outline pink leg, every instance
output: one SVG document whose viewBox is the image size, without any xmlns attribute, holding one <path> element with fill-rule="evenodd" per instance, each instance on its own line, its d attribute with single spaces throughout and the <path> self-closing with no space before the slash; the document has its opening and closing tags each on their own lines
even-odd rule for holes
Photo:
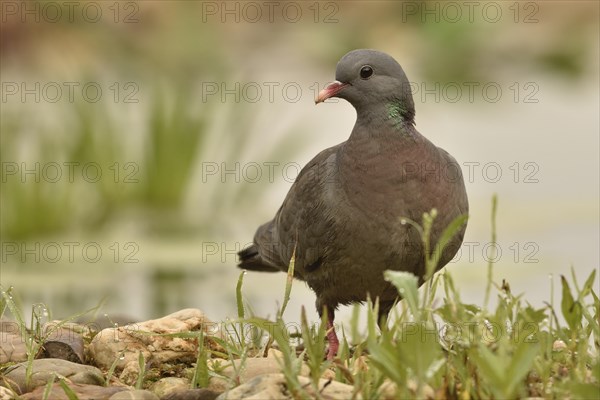
<svg viewBox="0 0 600 400">
<path fill-rule="evenodd" d="M 334 312 L 332 309 L 328 309 L 328 314 L 326 326 L 327 328 L 327 336 L 329 347 L 327 357 L 328 360 L 332 360 L 337 354 L 339 347 L 339 340 L 335 331 L 333 323 L 334 317 Z"/>
</svg>

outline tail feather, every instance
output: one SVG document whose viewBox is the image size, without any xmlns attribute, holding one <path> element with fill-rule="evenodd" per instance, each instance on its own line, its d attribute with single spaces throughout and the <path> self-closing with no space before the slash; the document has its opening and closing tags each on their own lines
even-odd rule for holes
<svg viewBox="0 0 600 400">
<path fill-rule="evenodd" d="M 280 272 L 280 269 L 274 266 L 268 264 L 261 258 L 259 250 L 256 244 L 254 244 L 249 247 L 238 252 L 239 259 L 238 268 L 245 269 L 253 271 L 268 272 Z"/>
</svg>

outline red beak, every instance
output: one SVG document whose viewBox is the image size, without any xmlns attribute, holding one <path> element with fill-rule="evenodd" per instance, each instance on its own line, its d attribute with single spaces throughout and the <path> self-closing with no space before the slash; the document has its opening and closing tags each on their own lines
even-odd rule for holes
<svg viewBox="0 0 600 400">
<path fill-rule="evenodd" d="M 322 102 L 329 98 L 334 97 L 345 87 L 349 84 L 337 81 L 333 81 L 327 85 L 324 89 L 319 92 L 317 97 L 315 100 L 315 105 Z"/>
</svg>

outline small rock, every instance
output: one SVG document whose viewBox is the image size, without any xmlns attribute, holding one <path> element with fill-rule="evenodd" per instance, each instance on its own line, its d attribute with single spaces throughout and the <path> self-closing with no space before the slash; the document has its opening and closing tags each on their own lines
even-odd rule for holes
<svg viewBox="0 0 600 400">
<path fill-rule="evenodd" d="M 434 399 L 435 397 L 435 392 L 432 387 L 426 384 L 422 387 L 422 393 L 420 394 L 423 398 L 430 399 Z M 407 382 L 407 386 L 409 390 L 418 395 L 417 391 L 418 389 L 418 385 L 416 381 L 411 379 L 410 378 Z"/>
<path fill-rule="evenodd" d="M 369 368 L 368 357 L 363 355 L 359 356 L 355 360 L 351 369 L 353 371 L 367 371 Z"/>
<path fill-rule="evenodd" d="M 122 371 L 118 378 L 122 383 L 129 385 L 133 385 L 137 382 L 139 375 L 139 363 L 129 362 Z M 146 355 L 145 360 L 148 360 L 148 357 Z M 148 365 L 147 361 L 145 365 Z"/>
<path fill-rule="evenodd" d="M 553 342 L 553 351 L 563 351 L 563 350 L 567 349 L 567 344 L 563 341 L 561 340 L 557 340 Z"/>
<path fill-rule="evenodd" d="M 11 362 L 19 362 L 27 360 L 27 351 L 25 343 L 21 334 L 20 328 L 17 322 L 8 320 L 0 320 L 0 364 Z"/>
<path fill-rule="evenodd" d="M 186 390 L 176 391 L 168 394 L 161 398 L 161 400 L 213 400 L 217 398 L 220 393 L 215 392 L 208 389 L 188 389 Z"/>
<path fill-rule="evenodd" d="M 321 379 L 330 380 L 334 380 L 336 376 L 336 374 L 334 370 L 330 369 L 326 369 L 322 374 L 321 377 Z"/>
<path fill-rule="evenodd" d="M 132 385 L 137 377 L 139 352 L 143 354 L 146 363 L 153 364 L 159 364 L 171 362 L 194 362 L 197 355 L 197 346 L 196 339 L 176 337 L 166 335 L 162 336 L 152 334 L 175 334 L 185 332 L 196 332 L 202 330 L 209 335 L 219 334 L 218 325 L 209 321 L 201 311 L 196 309 L 185 309 L 161 318 L 124 326 L 104 329 L 95 336 L 89 347 L 90 356 L 98 367 L 109 369 L 117 359 L 116 371 L 123 371 L 119 378 L 124 382 Z"/>
<path fill-rule="evenodd" d="M 69 388 L 76 394 L 79 399 L 109 400 L 115 393 L 127 390 L 125 387 L 108 387 L 93 385 L 85 385 L 74 383 L 68 383 Z M 69 398 L 59 383 L 54 383 L 49 394 L 48 399 L 57 400 L 69 400 Z M 44 386 L 40 386 L 31 392 L 21 396 L 20 399 L 25 400 L 42 400 L 46 389 L 45 384 Z"/>
<path fill-rule="evenodd" d="M 163 398 L 166 395 L 173 392 L 186 390 L 190 388 L 190 380 L 184 378 L 172 377 L 167 377 L 159 380 L 154 383 L 151 387 L 151 391 L 156 394 L 159 398 Z"/>
<path fill-rule="evenodd" d="M 280 350 L 273 348 L 269 348 L 266 358 L 271 358 L 283 362 L 284 358 L 284 354 Z M 334 379 L 336 374 L 332 369 L 328 369 L 323 372 L 321 379 Z M 301 376 L 310 376 L 310 371 L 309 367 L 304 363 L 301 370 Z M 275 371 L 270 372 L 280 372 L 280 369 Z"/>
<path fill-rule="evenodd" d="M 126 391 L 121 391 L 112 395 L 108 400 L 159 400 L 159 397 L 153 393 L 147 390 L 124 390 Z"/>
<path fill-rule="evenodd" d="M 251 398 L 265 400 L 285 400 L 294 398 L 288 389 L 286 380 L 283 374 L 267 374 L 258 376 L 251 380 L 233 389 L 218 396 L 216 400 L 234 400 Z M 344 400 L 352 398 L 357 399 L 361 399 L 360 393 L 355 395 L 353 386 L 334 381 L 321 379 L 319 382 L 319 395 L 323 398 L 334 400 Z M 312 398 L 316 398 L 310 379 L 299 375 L 298 379 L 306 397 Z"/>
<path fill-rule="evenodd" d="M 11 400 L 17 398 L 17 394 L 8 388 L 4 387 L 5 386 L 0 386 L 0 400 Z"/>
<path fill-rule="evenodd" d="M 81 332 L 85 330 L 85 327 L 79 327 L 75 324 L 64 324 L 60 321 L 52 321 L 44 325 L 44 335 L 45 340 L 42 351 L 37 358 L 58 358 L 77 363 L 83 363 L 84 355 L 84 341 Z"/>
<path fill-rule="evenodd" d="M 76 363 L 83 364 L 83 357 L 76 352 L 73 347 L 66 343 L 61 341 L 46 341 L 43 345 L 42 350 L 36 358 L 52 358 L 61 359 Z M 81 346 L 77 348 L 83 351 L 83 341 L 81 341 Z"/>
<path fill-rule="evenodd" d="M 25 362 L 16 365 L 4 376 L 16 387 L 11 388 L 20 394 L 31 391 L 34 388 L 44 385 L 58 374 L 68 379 L 74 383 L 94 385 L 104 385 L 104 378 L 102 372 L 96 367 L 79 364 L 60 359 L 53 359 L 50 358 L 33 360 L 32 370 L 32 374 L 29 386 L 26 385 L 26 373 L 27 363 Z"/>
<path fill-rule="evenodd" d="M 396 383 L 388 379 L 386 379 L 380 386 L 378 390 L 381 398 L 386 400 L 389 399 L 393 399 L 396 397 L 397 387 Z"/>
<path fill-rule="evenodd" d="M 270 347 L 267 354 L 267 358 L 273 358 L 278 359 L 283 361 L 284 359 L 284 355 L 280 350 Z"/>
<path fill-rule="evenodd" d="M 261 375 L 275 373 L 280 373 L 283 365 L 275 358 L 248 358 L 242 363 L 240 359 L 232 361 L 235 367 L 231 365 L 223 369 L 221 373 L 231 378 L 235 377 L 235 371 L 239 370 L 239 378 L 241 382 L 246 382 L 255 377 Z M 303 364 L 301 371 L 301 375 L 309 374 L 309 367 Z"/>
<path fill-rule="evenodd" d="M 230 379 L 218 377 L 212 377 L 208 388 L 218 392 L 222 392 L 236 385 L 231 381 L 233 380 L 239 384 L 247 382 L 256 376 L 277 373 L 281 373 L 282 366 L 275 356 L 270 358 L 247 358 L 242 364 L 241 360 L 234 360 L 233 363 L 235 366 L 230 365 L 225 368 L 219 373 Z M 307 365 L 303 364 L 301 370 L 301 376 L 308 376 L 310 371 Z M 236 378 L 236 371 L 240 373 Z"/>
</svg>

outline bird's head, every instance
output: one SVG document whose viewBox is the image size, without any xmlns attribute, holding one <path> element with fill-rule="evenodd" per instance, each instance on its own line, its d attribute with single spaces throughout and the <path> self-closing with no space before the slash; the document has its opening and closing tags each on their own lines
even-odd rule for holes
<svg viewBox="0 0 600 400">
<path fill-rule="evenodd" d="M 315 101 L 318 104 L 329 98 L 335 97 L 344 99 L 351 103 L 359 114 L 365 110 L 373 111 L 386 110 L 390 113 L 396 112 L 403 120 L 412 122 L 414 118 L 414 104 L 410 84 L 402 68 L 394 58 L 387 54 L 379 51 L 368 49 L 361 49 L 352 51 L 343 56 L 336 66 L 336 80 L 328 84 L 324 89 L 320 91 Z"/>
</svg>

